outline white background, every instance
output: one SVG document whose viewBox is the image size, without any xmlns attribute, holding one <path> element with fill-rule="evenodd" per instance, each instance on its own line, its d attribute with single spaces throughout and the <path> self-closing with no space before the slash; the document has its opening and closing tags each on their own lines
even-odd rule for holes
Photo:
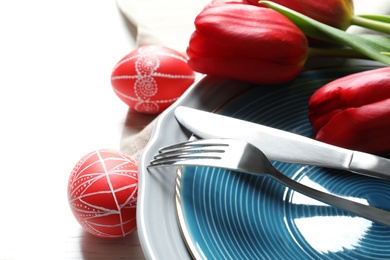
<svg viewBox="0 0 390 260">
<path fill-rule="evenodd" d="M 134 30 L 122 16 L 114 1 L 102 0 L 70 0 L 64 1 L 42 0 L 0 1 L 0 175 L 0 259 L 144 259 L 136 232 L 124 239 L 114 241 L 98 239 L 84 232 L 71 213 L 67 199 L 67 182 L 72 169 L 80 158 L 93 150 L 107 148 L 118 150 L 123 127 L 128 113 L 128 107 L 118 99 L 111 87 L 110 78 L 111 72 L 116 63 L 134 48 Z"/>
</svg>

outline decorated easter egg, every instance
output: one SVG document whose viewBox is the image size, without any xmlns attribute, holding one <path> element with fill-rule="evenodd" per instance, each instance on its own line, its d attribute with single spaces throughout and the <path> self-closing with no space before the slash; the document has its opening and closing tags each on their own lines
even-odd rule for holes
<svg viewBox="0 0 390 260">
<path fill-rule="evenodd" d="M 114 68 L 111 77 L 111 84 L 117 96 L 131 108 L 139 112 L 149 114 L 158 114 L 174 103 L 195 80 L 195 72 L 188 66 L 186 57 L 180 53 L 176 51 L 166 47 L 154 45 L 147 45 L 136 49 L 121 59 Z"/>
<path fill-rule="evenodd" d="M 124 237 L 136 230 L 136 211 L 137 193 L 138 175 L 137 171 L 138 167 L 137 162 L 129 156 L 119 151 L 104 149 L 92 152 L 86 155 L 76 164 L 71 173 L 68 183 L 68 198 L 70 206 L 74 216 L 84 229 L 90 233 L 98 237 L 111 239 Z"/>
</svg>

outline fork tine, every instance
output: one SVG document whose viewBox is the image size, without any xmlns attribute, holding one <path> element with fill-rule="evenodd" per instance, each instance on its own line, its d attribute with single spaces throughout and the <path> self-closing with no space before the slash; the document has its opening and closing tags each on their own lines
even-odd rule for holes
<svg viewBox="0 0 390 260">
<path fill-rule="evenodd" d="M 221 153 L 227 151 L 223 148 L 229 145 L 220 141 L 195 140 L 193 141 L 189 141 L 176 144 L 161 148 L 158 154 L 156 154 L 148 167 L 168 165 L 178 164 L 182 163 L 186 164 L 195 163 L 195 159 L 199 164 L 201 159 L 202 161 L 209 160 L 221 159 Z"/>
<path fill-rule="evenodd" d="M 165 152 L 165 150 L 155 155 L 154 156 L 155 159 L 161 158 L 172 157 L 176 156 L 189 155 L 191 154 L 195 156 L 195 154 L 208 153 L 222 153 L 226 150 L 216 148 L 202 147 L 195 148 L 193 147 L 187 146 L 189 147 L 178 147 L 173 150 L 174 149 L 166 150 Z"/>
<path fill-rule="evenodd" d="M 222 158 L 215 153 L 199 153 L 197 154 L 191 154 L 172 156 L 160 157 L 150 161 L 150 163 L 148 167 L 164 166 L 173 165 L 179 165 L 202 164 L 201 161 L 205 162 L 207 160 L 219 160 Z"/>
<path fill-rule="evenodd" d="M 263 152 L 249 143 L 238 140 L 223 139 L 211 140 L 203 139 L 174 145 L 161 149 L 160 154 L 152 161 L 148 167 L 165 166 L 169 166 L 173 165 L 178 166 L 190 165 L 195 166 L 205 166 L 221 168 L 245 173 L 267 175 L 273 178 L 288 187 L 313 198 L 328 204 L 348 211 L 362 217 L 390 226 L 390 213 L 386 210 L 363 204 L 307 186 L 285 175 L 273 166 Z"/>
<path fill-rule="evenodd" d="M 184 155 L 184 154 L 207 153 L 205 152 L 211 153 L 215 152 L 216 153 L 224 152 L 226 150 L 223 148 L 229 145 L 221 142 L 204 140 L 192 140 L 164 147 L 159 149 L 159 153 L 154 156 L 155 159 L 169 156 Z"/>
<path fill-rule="evenodd" d="M 214 141 L 204 140 L 200 139 L 202 140 L 195 140 L 187 141 L 171 145 L 164 147 L 159 149 L 159 153 L 163 153 L 171 151 L 180 150 L 187 148 L 195 147 L 199 147 L 199 146 L 203 147 L 216 146 L 228 146 L 228 144 L 220 142 Z"/>
</svg>

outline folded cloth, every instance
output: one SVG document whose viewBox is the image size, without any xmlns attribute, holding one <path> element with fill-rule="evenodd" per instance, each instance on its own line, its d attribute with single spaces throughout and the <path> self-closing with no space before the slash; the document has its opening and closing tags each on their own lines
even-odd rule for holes
<svg viewBox="0 0 390 260">
<path fill-rule="evenodd" d="M 148 142 L 152 133 L 152 132 L 154 125 L 155 120 L 154 120 L 148 124 L 143 126 L 138 132 L 129 133 L 129 131 L 125 131 L 122 135 L 121 144 L 120 150 L 124 153 L 127 154 L 137 161 L 138 161 L 144 148 Z M 128 127 L 124 129 L 128 130 L 129 128 L 130 127 Z"/>
<path fill-rule="evenodd" d="M 194 19 L 211 0 L 116 0 L 118 7 L 126 18 L 136 29 L 136 43 L 137 47 L 145 45 L 156 44 L 171 48 L 185 55 L 187 46 L 191 35 L 194 30 Z M 128 118 L 124 127 L 120 144 L 120 150 L 138 160 L 151 135 L 155 120 L 149 115 L 137 114 L 137 112 L 129 111 Z"/>
<path fill-rule="evenodd" d="M 196 16 L 211 0 L 117 0 L 118 7 L 130 23 L 137 29 L 136 40 L 137 46 L 152 44 L 159 44 L 176 50 L 184 54 L 188 44 L 191 35 L 194 30 L 194 20 Z M 129 111 L 128 119 L 123 131 L 120 149 L 134 158 L 138 160 L 143 149 L 149 140 L 156 120 L 148 115 L 135 114 L 138 112 Z M 385 14 L 390 15 L 390 7 L 389 0 L 377 0 L 373 1 L 361 0 L 354 0 L 355 10 L 355 14 Z M 371 31 L 366 29 L 355 26 L 352 26 L 347 30 L 352 33 L 371 33 Z"/>
<path fill-rule="evenodd" d="M 194 29 L 194 18 L 211 0 L 117 0 L 118 7 L 127 18 L 137 29 L 136 42 L 137 46 L 153 44 L 157 44 L 174 49 L 184 54 L 190 37 Z"/>
<path fill-rule="evenodd" d="M 138 112 L 130 109 L 128 112 L 127 117 L 122 133 L 122 137 L 120 143 L 120 150 L 124 153 L 129 155 L 133 158 L 138 161 L 142 152 L 150 137 L 156 120 L 156 115 L 152 115 L 144 114 Z"/>
</svg>

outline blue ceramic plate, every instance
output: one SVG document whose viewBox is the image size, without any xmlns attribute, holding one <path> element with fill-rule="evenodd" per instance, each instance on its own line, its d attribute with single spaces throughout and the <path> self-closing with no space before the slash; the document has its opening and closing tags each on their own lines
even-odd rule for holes
<svg viewBox="0 0 390 260">
<path fill-rule="evenodd" d="M 390 228 L 350 214 L 307 197 L 285 187 L 269 177 L 255 176 L 220 169 L 205 167 L 184 167 L 177 173 L 177 183 L 176 202 L 180 226 L 189 251 L 195 259 L 379 259 L 390 258 Z M 311 137 L 313 134 L 307 116 L 307 106 L 310 95 L 319 87 L 336 78 L 369 68 L 340 68 L 306 72 L 294 81 L 281 86 L 262 86 L 256 87 L 235 98 L 222 106 L 216 113 L 230 116 L 266 125 Z M 390 209 L 390 182 L 366 177 L 347 172 L 310 166 L 273 162 L 276 167 L 285 174 L 306 185 L 363 203 Z"/>
</svg>

